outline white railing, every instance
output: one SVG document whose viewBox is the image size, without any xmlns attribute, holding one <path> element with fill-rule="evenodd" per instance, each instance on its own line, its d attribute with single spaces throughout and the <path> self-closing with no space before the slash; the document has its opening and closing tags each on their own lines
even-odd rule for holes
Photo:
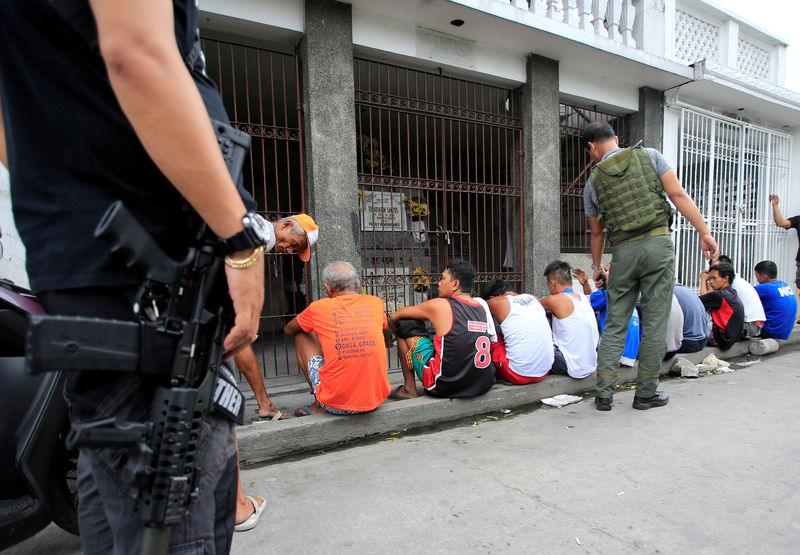
<svg viewBox="0 0 800 555">
<path fill-rule="evenodd" d="M 733 260 L 736 273 L 748 281 L 754 282 L 753 266 L 764 259 L 778 263 L 780 279 L 790 283 L 794 274 L 794 254 L 790 250 L 785 231 L 774 224 L 769 194 L 777 194 L 788 206 L 791 190 L 790 176 L 792 143 L 790 135 L 684 106 L 680 116 L 680 145 L 677 172 L 682 185 L 694 200 L 719 245 L 720 253 L 728 255 Z M 684 217 L 678 213 L 673 237 L 676 247 L 676 268 L 679 281 L 696 290 L 699 286 L 699 272 L 708 265 L 700 253 L 697 233 Z"/>
<path fill-rule="evenodd" d="M 708 60 L 735 69 L 748 76 L 783 86 L 785 81 L 785 43 L 743 20 L 734 19 L 729 13 L 698 0 L 672 0 L 674 4 L 674 29 L 670 32 L 672 44 L 667 47 L 675 58 L 691 64 L 703 60 Z"/>
<path fill-rule="evenodd" d="M 513 4 L 517 7 L 594 33 L 629 46 L 635 47 L 633 36 L 633 26 L 637 8 L 634 5 L 634 0 L 512 0 Z"/>
<path fill-rule="evenodd" d="M 729 12 L 700 0 L 505 0 L 517 8 L 569 26 L 660 57 L 689 64 L 704 60 L 708 60 L 736 69 L 746 75 L 783 86 L 785 81 L 785 43 L 768 33 L 754 27 L 746 21 L 734 18 Z"/>
</svg>

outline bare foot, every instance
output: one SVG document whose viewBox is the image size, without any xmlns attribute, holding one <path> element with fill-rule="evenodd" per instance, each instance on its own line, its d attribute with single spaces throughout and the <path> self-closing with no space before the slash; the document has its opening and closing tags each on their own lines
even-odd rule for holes
<svg viewBox="0 0 800 555">
<path fill-rule="evenodd" d="M 246 496 L 241 498 L 237 498 L 237 502 L 235 524 L 240 524 L 248 519 L 253 513 L 254 515 L 256 509 L 251 501 Z M 264 503 L 264 499 L 258 496 L 252 495 L 260 507 Z"/>
</svg>

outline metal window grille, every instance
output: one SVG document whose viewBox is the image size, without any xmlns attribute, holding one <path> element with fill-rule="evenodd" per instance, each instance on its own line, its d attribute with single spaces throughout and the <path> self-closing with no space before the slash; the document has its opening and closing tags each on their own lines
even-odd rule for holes
<svg viewBox="0 0 800 555">
<path fill-rule="evenodd" d="M 590 252 L 590 233 L 584 213 L 583 191 L 591 169 L 592 163 L 581 141 L 581 134 L 584 127 L 590 123 L 602 121 L 608 122 L 616 132 L 621 146 L 627 146 L 629 139 L 629 117 L 614 115 L 573 105 L 560 104 L 561 189 L 561 252 Z"/>
<path fill-rule="evenodd" d="M 689 108 L 681 108 L 678 175 L 684 187 L 697 205 L 719 246 L 721 254 L 727 254 L 732 260 L 737 274 L 754 284 L 753 266 L 763 260 L 773 260 L 778 266 L 780 279 L 791 283 L 794 267 L 788 241 L 783 240 L 785 232 L 774 224 L 768 194 L 778 194 L 785 202 L 789 200 L 790 186 L 789 178 L 791 149 L 791 137 L 786 134 Z M 673 237 L 676 247 L 676 273 L 678 280 L 699 291 L 699 272 L 708 265 L 700 253 L 698 236 L 691 224 L 678 213 Z"/>
<path fill-rule="evenodd" d="M 363 59 L 354 59 L 358 155 L 358 182 L 361 214 L 364 289 L 385 299 L 389 313 L 408 304 L 416 304 L 432 295 L 444 264 L 452 258 L 465 258 L 478 269 L 476 288 L 497 277 L 509 281 L 519 290 L 523 289 L 522 229 L 521 124 L 517 91 Z"/>
<path fill-rule="evenodd" d="M 299 71 L 297 56 L 204 37 L 202 44 L 206 57 L 208 74 L 218 85 L 226 109 L 234 127 L 248 133 L 252 138 L 251 148 L 243 170 L 244 184 L 256 201 L 258 211 L 267 219 L 274 222 L 283 217 L 305 211 L 305 193 Z M 294 255 L 270 253 L 266 256 L 265 277 L 265 302 L 260 324 L 259 340 L 253 346 L 261 362 L 263 375 L 268 378 L 300 373 L 296 363 L 293 340 L 284 336 L 282 327 L 307 305 L 308 277 L 303 263 Z"/>
</svg>

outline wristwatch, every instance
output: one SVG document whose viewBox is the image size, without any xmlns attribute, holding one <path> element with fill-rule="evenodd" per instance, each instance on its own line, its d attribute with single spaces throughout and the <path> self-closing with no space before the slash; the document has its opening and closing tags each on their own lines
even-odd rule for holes
<svg viewBox="0 0 800 555">
<path fill-rule="evenodd" d="M 274 232 L 271 224 L 258 214 L 250 210 L 242 217 L 243 229 L 227 239 L 220 239 L 219 242 L 224 255 L 228 255 L 233 253 L 264 246 L 271 249 L 275 242 Z"/>
</svg>

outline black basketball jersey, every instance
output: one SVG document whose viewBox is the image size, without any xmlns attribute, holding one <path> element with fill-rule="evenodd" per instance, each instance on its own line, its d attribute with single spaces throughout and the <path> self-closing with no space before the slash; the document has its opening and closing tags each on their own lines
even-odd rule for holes
<svg viewBox="0 0 800 555">
<path fill-rule="evenodd" d="M 445 297 L 452 309 L 453 321 L 450 331 L 443 336 L 434 336 L 435 353 L 423 370 L 423 386 L 432 395 L 454 398 L 464 398 L 477 396 L 488 390 L 495 382 L 495 368 L 491 359 L 491 342 L 488 330 L 487 314 L 484 308 L 477 303 L 463 300 L 453 297 Z"/>
</svg>

